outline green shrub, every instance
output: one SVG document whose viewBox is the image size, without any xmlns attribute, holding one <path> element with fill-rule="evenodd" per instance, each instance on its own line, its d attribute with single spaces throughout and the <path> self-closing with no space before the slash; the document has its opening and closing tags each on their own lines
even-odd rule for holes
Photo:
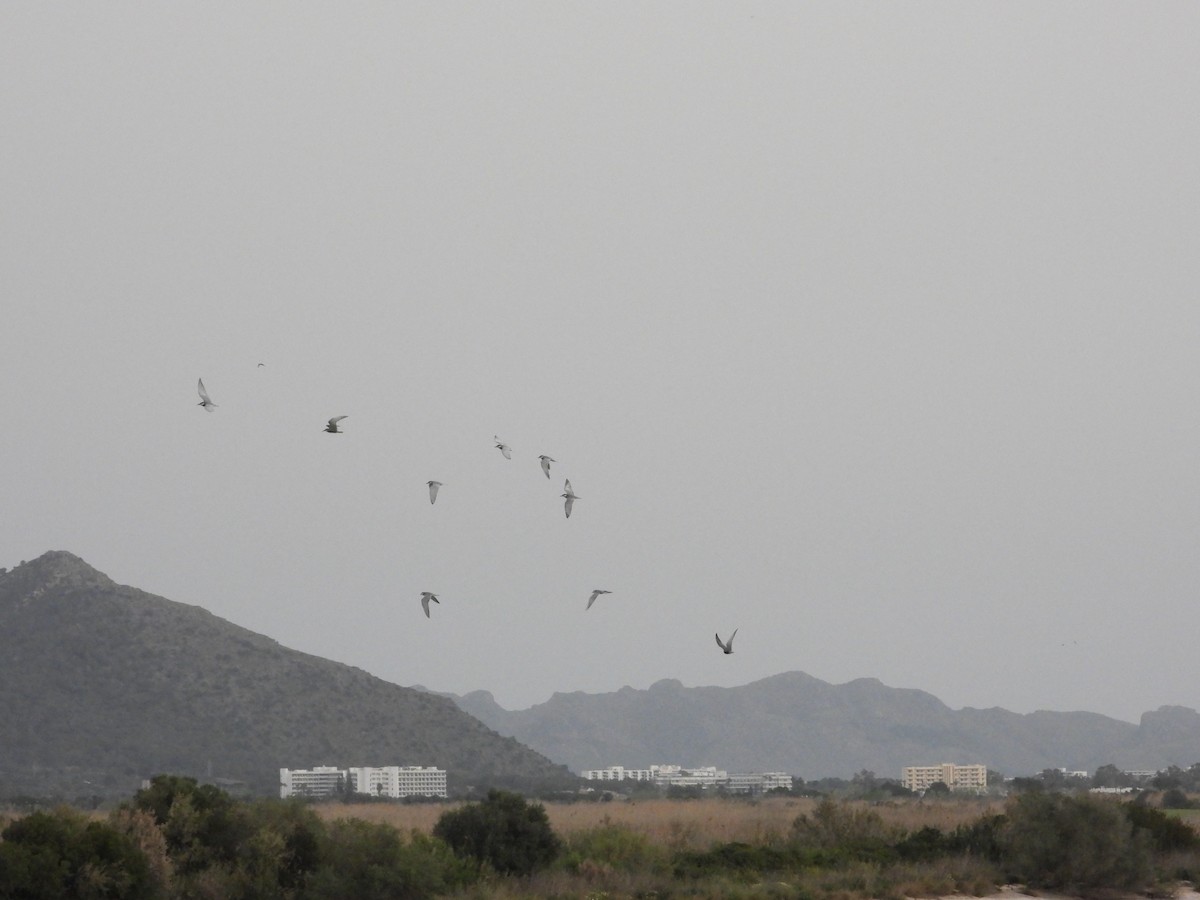
<svg viewBox="0 0 1200 900">
<path fill-rule="evenodd" d="M 88 820 L 71 810 L 60 809 L 53 812 L 36 812 L 10 823 L 0 834 L 0 897 L 13 900 L 62 900 L 66 898 L 103 898 L 107 900 L 151 900 L 159 894 L 147 860 L 130 837 L 105 823 Z"/>
<path fill-rule="evenodd" d="M 544 807 L 526 802 L 520 795 L 498 790 L 491 790 L 484 801 L 442 814 L 434 828 L 433 834 L 448 844 L 456 853 L 490 865 L 494 870 L 503 874 L 525 875 L 549 865 L 559 854 L 561 847 L 560 841 L 551 829 Z"/>
<path fill-rule="evenodd" d="M 402 841 L 400 833 L 391 826 L 350 819 L 336 821 L 330 826 L 322 848 L 322 863 L 309 877 L 301 897 L 308 900 L 411 900 L 443 894 L 468 883 L 474 875 L 442 842 L 414 832 L 407 844 Z"/>
<path fill-rule="evenodd" d="M 1120 804 L 1085 796 L 1076 797 L 1045 793 L 1027 793 L 1010 803 L 1006 820 L 996 837 L 1001 861 L 1010 877 L 1034 887 L 1084 891 L 1098 889 L 1126 890 L 1143 888 L 1152 880 L 1149 833 L 1135 828 Z"/>
<path fill-rule="evenodd" d="M 574 833 L 567 841 L 564 864 L 570 871 L 577 871 L 585 861 L 623 871 L 654 871 L 660 869 L 666 861 L 666 853 L 651 843 L 645 835 L 623 826 L 608 824 Z"/>
<path fill-rule="evenodd" d="M 1148 834 L 1155 850 L 1162 852 L 1168 852 L 1200 849 L 1200 836 L 1188 825 L 1179 819 L 1173 818 L 1156 809 L 1136 804 L 1127 804 L 1124 808 L 1126 815 L 1135 828 L 1142 830 Z"/>
<path fill-rule="evenodd" d="M 886 825 L 878 814 L 872 810 L 847 804 L 839 804 L 828 798 L 821 801 L 811 815 L 801 814 L 792 822 L 791 839 L 794 846 L 808 850 L 821 850 L 834 855 L 857 859 L 879 859 L 894 856 L 892 846 L 899 836 L 897 830 Z"/>
</svg>

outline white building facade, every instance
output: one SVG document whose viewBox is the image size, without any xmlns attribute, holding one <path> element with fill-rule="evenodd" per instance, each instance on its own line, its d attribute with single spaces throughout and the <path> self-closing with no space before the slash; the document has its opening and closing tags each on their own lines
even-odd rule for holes
<svg viewBox="0 0 1200 900">
<path fill-rule="evenodd" d="M 913 792 L 923 791 L 939 781 L 952 790 L 985 792 L 987 788 L 987 767 L 981 764 L 969 765 L 956 765 L 949 762 L 934 766 L 916 766 L 904 767 L 902 771 L 902 785 Z"/>
<path fill-rule="evenodd" d="M 341 768 L 326 766 L 320 766 L 305 770 L 280 769 L 280 798 L 295 796 L 318 798 L 347 792 L 398 799 L 411 796 L 447 798 L 447 772 L 436 767 L 402 766 Z"/>
<path fill-rule="evenodd" d="M 293 770 L 285 768 L 280 768 L 280 798 L 287 798 L 292 796 L 309 797 L 320 797 L 331 796 L 345 789 L 348 775 L 345 769 L 329 766 L 319 766 L 306 770 Z"/>
<path fill-rule="evenodd" d="M 446 771 L 433 767 L 407 766 L 389 766 L 385 767 L 353 767 L 349 769 L 350 788 L 355 793 L 396 798 L 414 796 L 447 798 Z"/>
</svg>

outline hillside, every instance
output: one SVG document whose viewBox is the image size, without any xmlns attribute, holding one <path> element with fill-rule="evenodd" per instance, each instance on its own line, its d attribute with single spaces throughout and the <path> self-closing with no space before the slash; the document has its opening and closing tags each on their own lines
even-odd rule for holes
<svg viewBox="0 0 1200 900">
<path fill-rule="evenodd" d="M 451 792 L 490 785 L 568 784 L 573 780 L 565 770 L 512 739 L 498 735 L 444 698 L 394 685 L 355 668 L 292 650 L 195 607 L 174 602 L 116 583 L 67 552 L 51 552 L 0 575 L 0 796 L 54 793 L 65 797 L 126 795 L 152 774 L 166 772 L 242 782 L 258 794 L 277 791 L 279 768 L 318 765 L 435 765 L 447 769 Z"/>
<path fill-rule="evenodd" d="M 953 710 L 927 692 L 889 687 L 874 679 L 860 679 L 836 686 L 800 672 L 789 672 L 738 687 L 685 687 L 677 680 L 663 680 L 642 691 L 627 687 L 608 694 L 556 693 L 546 702 L 521 711 L 506 711 L 484 690 L 454 698 L 461 708 L 501 732 L 578 771 L 615 764 L 636 767 L 657 763 L 716 765 L 735 771 L 784 771 L 806 778 L 849 776 L 863 769 L 898 779 L 903 765 L 980 762 L 1009 775 L 1031 774 L 1052 766 L 1092 770 L 1109 762 L 1128 769 L 1151 769 L 1200 762 L 1200 713 L 1178 706 L 1143 714 L 1140 726 L 1088 712 L 1038 712 L 1022 715 L 998 708 Z"/>
</svg>

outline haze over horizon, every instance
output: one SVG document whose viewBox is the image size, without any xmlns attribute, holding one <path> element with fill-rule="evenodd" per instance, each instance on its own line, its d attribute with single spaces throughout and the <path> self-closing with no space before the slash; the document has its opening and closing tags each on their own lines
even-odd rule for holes
<svg viewBox="0 0 1200 900">
<path fill-rule="evenodd" d="M 1200 424 L 1193 410 L 1200 377 L 1200 184 L 1196 5 L 759 3 L 384 5 L 315 8 L 236 4 L 70 8 L 31 4 L 0 8 L 0 108 L 8 127 L 0 176 L 3 288 L 0 567 L 66 549 L 118 582 L 206 609 L 285 645 L 438 691 L 489 690 L 506 709 L 526 708 L 559 691 L 605 692 L 662 680 L 734 686 L 795 669 L 836 684 L 864 676 L 929 692 L 951 706 L 1094 711 L 1129 721 L 1164 704 L 1200 708 L 1200 661 L 1187 638 L 1200 625 Z M 712 639 L 738 628 L 736 653 L 725 657 Z M 563 478 L 581 497 L 564 518 Z M 198 407 L 201 376 L 217 409 Z M 421 591 L 440 597 L 426 620 Z M 444 483 L 431 506 L 426 481 Z M 547 480 L 536 457 L 556 459 Z M 342 435 L 321 432 L 339 414 Z"/>
</svg>

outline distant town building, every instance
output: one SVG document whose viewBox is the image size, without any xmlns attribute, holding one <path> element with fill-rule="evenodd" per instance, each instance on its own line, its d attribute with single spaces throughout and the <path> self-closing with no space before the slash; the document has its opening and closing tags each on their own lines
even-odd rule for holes
<svg viewBox="0 0 1200 900">
<path fill-rule="evenodd" d="M 387 767 L 358 767 L 349 769 L 351 790 L 356 793 L 397 798 L 412 796 L 437 797 L 447 798 L 446 771 L 433 767 L 407 766 L 391 766 Z"/>
<path fill-rule="evenodd" d="M 987 768 L 983 764 L 962 766 L 949 763 L 933 766 L 914 766 L 904 767 L 902 771 L 902 785 L 912 791 L 923 791 L 939 781 L 952 790 L 984 792 L 987 787 Z"/>
<path fill-rule="evenodd" d="M 588 780 L 613 781 L 631 780 L 636 781 L 652 781 L 651 769 L 628 769 L 620 765 L 607 767 L 603 769 L 585 770 L 581 773 L 581 777 Z"/>
<path fill-rule="evenodd" d="M 793 777 L 785 773 L 776 772 L 766 773 L 729 774 L 726 784 L 726 788 L 730 793 L 755 795 L 777 789 L 792 790 L 793 786 Z"/>
<path fill-rule="evenodd" d="M 687 767 L 676 765 L 653 765 L 645 769 L 634 769 L 615 765 L 602 769 L 584 770 L 581 774 L 584 779 L 598 781 L 630 781 L 651 782 L 660 787 L 724 787 L 735 793 L 760 793 L 781 787 L 791 790 L 793 783 L 793 777 L 784 773 L 740 774 L 729 775 L 727 771 L 711 766 Z"/>
<path fill-rule="evenodd" d="M 280 769 L 280 798 L 294 796 L 320 798 L 347 791 L 354 793 L 388 797 L 397 799 L 410 796 L 447 797 L 446 771 L 434 767 L 404 766 L 339 768 L 327 766 L 320 766 L 307 770 Z"/>
<path fill-rule="evenodd" d="M 292 796 L 309 797 L 323 797 L 332 795 L 345 789 L 348 776 L 346 770 L 329 766 L 320 766 L 307 770 L 293 770 L 285 768 L 280 768 L 280 798 L 287 798 Z"/>
</svg>

